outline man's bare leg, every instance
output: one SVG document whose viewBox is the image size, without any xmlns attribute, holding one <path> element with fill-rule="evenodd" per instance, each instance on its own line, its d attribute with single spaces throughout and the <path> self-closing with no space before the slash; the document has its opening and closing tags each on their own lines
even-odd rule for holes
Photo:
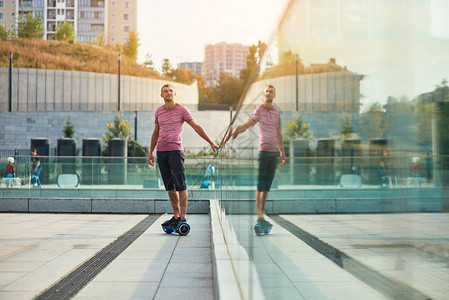
<svg viewBox="0 0 449 300">
<path fill-rule="evenodd" d="M 180 217 L 179 201 L 179 197 L 178 192 L 174 189 L 167 192 L 173 209 L 173 214 L 176 219 Z"/>
<path fill-rule="evenodd" d="M 182 220 L 186 220 L 186 216 L 188 199 L 188 191 L 186 190 L 179 192 L 180 202 L 180 216 Z"/>
<path fill-rule="evenodd" d="M 268 192 L 266 191 L 256 191 L 256 207 L 257 215 L 258 219 L 259 219 L 263 218 L 267 196 Z"/>
</svg>

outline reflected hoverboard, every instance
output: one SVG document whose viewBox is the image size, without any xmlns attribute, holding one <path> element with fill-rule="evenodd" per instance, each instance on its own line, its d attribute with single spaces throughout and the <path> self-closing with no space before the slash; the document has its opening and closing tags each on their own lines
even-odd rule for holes
<svg viewBox="0 0 449 300">
<path fill-rule="evenodd" d="M 188 223 L 184 222 L 180 222 L 176 227 L 166 226 L 162 226 L 163 229 L 165 233 L 170 234 L 174 232 L 175 232 L 182 236 L 186 236 L 190 231 L 190 226 Z"/>
</svg>

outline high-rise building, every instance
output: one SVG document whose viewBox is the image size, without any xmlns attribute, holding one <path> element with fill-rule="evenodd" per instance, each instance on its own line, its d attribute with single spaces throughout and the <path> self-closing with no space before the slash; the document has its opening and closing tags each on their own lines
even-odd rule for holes
<svg viewBox="0 0 449 300">
<path fill-rule="evenodd" d="M 122 44 L 128 40 L 129 31 L 137 31 L 137 0 L 110 0 L 106 1 L 94 0 L 78 0 L 78 30 L 77 37 L 79 41 L 86 42 L 91 42 L 98 41 L 102 43 Z"/>
<path fill-rule="evenodd" d="M 205 48 L 205 59 L 203 63 L 202 73 L 208 85 L 213 84 L 219 79 L 221 73 L 225 72 L 232 76 L 237 77 L 240 75 L 240 71 L 244 68 L 246 68 L 246 59 L 249 52 L 249 46 L 235 43 L 229 44 L 225 42 L 221 42 L 214 45 L 209 44 Z"/>
<path fill-rule="evenodd" d="M 112 1 L 108 1 L 107 10 L 107 35 L 109 43 L 115 43 L 122 44 L 128 41 L 128 36 L 130 31 L 134 31 L 137 32 L 137 0 L 114 0 Z"/>
<path fill-rule="evenodd" d="M 106 16 L 105 1 L 91 0 L 77 0 L 78 4 L 78 8 L 77 17 L 78 23 L 76 28 L 77 34 L 77 40 L 81 42 L 88 43 L 94 42 L 99 40 L 103 40 L 100 42 L 106 43 L 107 33 L 107 29 L 105 25 L 107 22 Z"/>
<path fill-rule="evenodd" d="M 202 75 L 202 70 L 203 62 L 181 62 L 183 63 L 179 63 L 177 66 L 178 69 L 182 69 L 189 70 L 200 76 Z"/>
<path fill-rule="evenodd" d="M 59 23 L 66 21 L 72 23 L 74 27 L 76 36 L 78 41 L 88 43 L 97 41 L 103 43 L 111 42 L 121 44 L 127 41 L 129 32 L 132 31 L 137 31 L 137 0 L 11 0 L 0 0 L 0 23 L 4 25 L 9 30 L 16 29 L 19 19 L 19 15 L 31 13 L 35 16 L 39 16 L 43 22 L 45 30 L 44 39 L 55 39 L 56 29 Z"/>
<path fill-rule="evenodd" d="M 38 1 L 40 5 L 42 1 L 46 4 L 44 6 L 45 10 L 44 15 L 45 35 L 46 39 L 56 39 L 56 31 L 58 24 L 66 21 L 72 24 L 75 28 L 77 27 L 76 12 L 76 0 L 48 0 L 45 2 L 41 0 Z M 26 1 L 29 2 L 37 2 L 35 1 Z"/>
<path fill-rule="evenodd" d="M 8 0 L 0 0 L 0 22 L 4 27 L 5 25 L 6 30 L 15 30 L 17 27 L 17 17 L 18 13 L 17 4 L 17 0 L 12 1 Z"/>
</svg>

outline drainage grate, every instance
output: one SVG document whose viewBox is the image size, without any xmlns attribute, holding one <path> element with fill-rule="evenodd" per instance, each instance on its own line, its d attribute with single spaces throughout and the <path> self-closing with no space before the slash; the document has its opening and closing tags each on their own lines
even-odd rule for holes
<svg viewBox="0 0 449 300">
<path fill-rule="evenodd" d="M 272 215 L 270 218 L 324 256 L 330 260 L 379 292 L 391 299 L 402 299 L 406 300 L 413 299 L 432 299 L 418 290 L 417 290 L 412 287 L 388 277 L 349 256 L 344 252 L 324 242 L 315 236 L 303 230 L 287 220 L 279 216 Z"/>
<path fill-rule="evenodd" d="M 135 226 L 119 237 L 112 243 L 104 248 L 76 269 L 62 278 L 35 298 L 36 300 L 53 299 L 69 299 L 74 296 L 109 264 L 140 236 L 144 232 L 159 218 L 159 215 L 149 215 Z"/>
</svg>

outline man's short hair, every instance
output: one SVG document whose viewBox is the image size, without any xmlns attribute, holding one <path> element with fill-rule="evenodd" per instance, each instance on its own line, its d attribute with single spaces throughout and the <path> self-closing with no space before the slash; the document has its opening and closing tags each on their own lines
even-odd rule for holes
<svg viewBox="0 0 449 300">
<path fill-rule="evenodd" d="M 36 148 L 32 148 L 31 151 L 32 152 L 37 152 L 37 149 Z"/>
<path fill-rule="evenodd" d="M 276 88 L 271 84 L 267 84 L 269 85 L 266 85 L 265 90 L 266 88 L 270 88 L 274 89 L 275 93 L 276 92 Z"/>
<path fill-rule="evenodd" d="M 161 95 L 162 93 L 164 88 L 167 87 L 171 87 L 174 91 L 174 87 L 170 84 L 166 83 L 168 84 L 164 84 L 161 88 Z"/>
</svg>

